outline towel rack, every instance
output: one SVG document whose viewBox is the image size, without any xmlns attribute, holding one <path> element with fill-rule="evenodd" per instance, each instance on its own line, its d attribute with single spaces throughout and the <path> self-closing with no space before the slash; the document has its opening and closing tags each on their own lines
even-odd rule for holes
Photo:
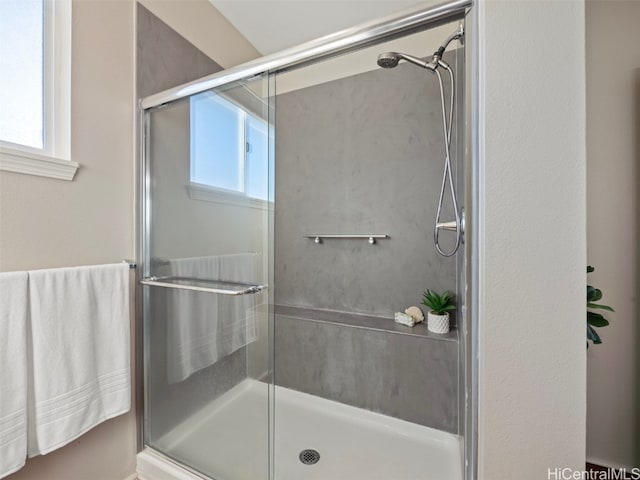
<svg viewBox="0 0 640 480">
<path fill-rule="evenodd" d="M 369 244 L 375 244 L 377 239 L 385 239 L 389 238 L 389 235 L 383 234 L 308 234 L 303 236 L 306 238 L 313 238 L 315 244 L 321 244 L 323 239 L 367 239 Z"/>
<path fill-rule="evenodd" d="M 235 296 L 260 293 L 268 288 L 266 285 L 257 285 L 226 281 L 210 280 L 198 279 L 182 277 L 152 277 L 144 277 L 140 282 L 140 284 L 168 288 L 204 292 L 225 295 Z"/>
</svg>

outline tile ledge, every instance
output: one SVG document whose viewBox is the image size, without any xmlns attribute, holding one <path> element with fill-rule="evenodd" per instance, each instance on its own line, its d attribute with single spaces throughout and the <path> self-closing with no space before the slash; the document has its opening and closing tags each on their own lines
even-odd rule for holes
<svg viewBox="0 0 640 480">
<path fill-rule="evenodd" d="M 351 327 L 396 334 L 422 337 L 431 340 L 458 342 L 458 329 L 454 328 L 447 334 L 438 334 L 429 332 L 426 325 L 426 321 L 413 327 L 406 326 L 395 323 L 392 318 L 371 316 L 363 314 L 347 312 L 278 304 L 273 306 L 273 310 L 276 316 L 294 318 L 306 321 L 310 321 Z"/>
</svg>

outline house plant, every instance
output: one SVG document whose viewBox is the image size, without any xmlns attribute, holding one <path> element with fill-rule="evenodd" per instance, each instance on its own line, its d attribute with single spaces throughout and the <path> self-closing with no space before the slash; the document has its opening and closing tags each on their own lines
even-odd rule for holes
<svg viewBox="0 0 640 480">
<path fill-rule="evenodd" d="M 444 334 L 449 332 L 450 328 L 449 312 L 455 309 L 454 299 L 452 294 L 447 290 L 441 295 L 431 290 L 427 290 L 424 294 L 422 303 L 429 308 L 427 316 L 427 326 L 429 331 L 440 334 Z"/>
<path fill-rule="evenodd" d="M 602 314 L 589 310 L 594 310 L 599 309 L 614 312 L 613 308 L 607 305 L 595 303 L 601 299 L 603 295 L 601 290 L 587 284 L 586 298 L 587 296 L 587 348 L 589 344 L 588 341 L 591 340 L 593 344 L 600 344 L 602 341 L 599 335 L 594 329 L 594 327 L 598 328 L 608 326 L 609 322 Z M 591 266 L 587 266 L 587 274 L 593 272 L 595 269 Z"/>
</svg>

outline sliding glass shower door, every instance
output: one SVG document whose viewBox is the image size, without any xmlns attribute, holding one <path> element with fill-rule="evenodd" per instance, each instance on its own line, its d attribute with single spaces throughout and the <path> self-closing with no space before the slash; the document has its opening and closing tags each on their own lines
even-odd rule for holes
<svg viewBox="0 0 640 480">
<path fill-rule="evenodd" d="M 273 118 L 270 97 L 273 88 L 266 75 L 248 82 L 227 85 L 146 111 L 143 272 L 145 361 L 145 443 L 186 467 L 212 478 L 229 480 L 269 478 L 271 363 L 269 344 L 273 324 L 269 310 L 273 272 Z"/>
<path fill-rule="evenodd" d="M 145 379 L 145 444 L 159 454 L 211 480 L 463 480 L 465 467 L 468 418 L 469 339 L 467 267 L 469 245 L 461 243 L 460 221 L 469 191 L 469 158 L 465 156 L 465 46 L 458 41 L 464 30 L 458 21 L 428 29 L 426 19 L 422 29 L 396 30 L 367 42 L 355 33 L 352 48 L 321 55 L 313 48 L 289 65 L 268 58 L 259 76 L 254 63 L 145 99 L 142 278 L 144 301 Z M 456 301 L 446 332 L 430 329 L 422 302 L 426 290 L 451 293 Z M 431 53 L 444 44 L 437 57 Z"/>
</svg>

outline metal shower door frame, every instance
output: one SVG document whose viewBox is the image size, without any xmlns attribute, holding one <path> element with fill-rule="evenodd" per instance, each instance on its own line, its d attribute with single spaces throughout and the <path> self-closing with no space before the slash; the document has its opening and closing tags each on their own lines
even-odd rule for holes
<svg viewBox="0 0 640 480">
<path fill-rule="evenodd" d="M 464 373 L 465 395 L 461 398 L 465 403 L 464 434 L 464 462 L 465 480 L 477 479 L 478 377 L 478 284 L 478 156 L 478 87 L 477 83 L 478 61 L 478 9 L 472 8 L 476 0 L 454 0 L 436 5 L 415 7 L 320 38 L 240 65 L 138 100 L 139 122 L 137 133 L 139 148 L 139 160 L 136 170 L 136 212 L 137 282 L 149 275 L 149 264 L 151 218 L 150 175 L 147 154 L 149 150 L 149 110 L 204 91 L 242 80 L 249 80 L 262 75 L 279 73 L 302 67 L 343 54 L 461 19 L 465 19 L 465 156 L 464 160 L 465 178 L 465 204 L 467 212 L 465 242 L 465 274 L 467 287 L 464 291 L 465 327 L 459 340 L 464 349 Z M 148 360 L 143 337 L 143 310 L 145 289 L 136 289 L 135 310 L 135 357 L 137 436 L 138 453 L 144 449 L 144 396 L 147 389 L 146 367 Z"/>
</svg>

